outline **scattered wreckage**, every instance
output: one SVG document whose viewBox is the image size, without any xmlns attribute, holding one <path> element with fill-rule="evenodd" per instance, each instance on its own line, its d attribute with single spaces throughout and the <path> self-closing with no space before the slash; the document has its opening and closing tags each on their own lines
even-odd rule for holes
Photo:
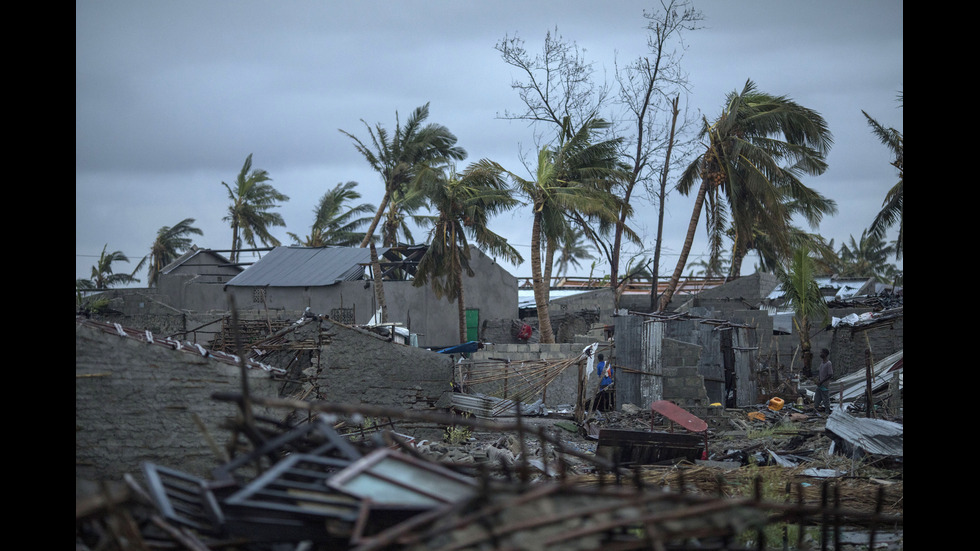
<svg viewBox="0 0 980 551">
<path fill-rule="evenodd" d="M 819 531 L 822 542 L 840 544 L 858 528 L 864 543 L 900 540 L 903 515 L 882 509 L 885 496 L 880 489 L 875 503 L 855 509 L 841 504 L 839 487 L 810 482 L 786 482 L 783 500 L 766 498 L 761 476 L 747 483 L 753 490 L 735 496 L 716 473 L 706 480 L 706 467 L 725 461 L 722 448 L 708 454 L 708 424 L 668 401 L 650 406 L 650 431 L 628 431 L 647 448 L 644 454 L 631 453 L 599 431 L 599 441 L 612 453 L 589 453 L 567 443 L 547 425 L 528 423 L 518 407 L 514 423 L 436 412 L 405 412 L 393 408 L 354 406 L 216 393 L 213 399 L 239 405 L 238 418 L 228 424 L 235 446 L 208 478 L 195 477 L 170 466 L 143 462 L 141 477 L 126 475 L 122 488 L 105 487 L 76 503 L 76 549 L 306 550 L 541 549 L 742 549 L 755 548 L 774 535 L 773 527 L 799 526 L 792 537 L 786 529 L 780 537 L 794 548 L 805 548 L 804 534 Z M 377 423 L 378 431 L 349 430 L 357 419 L 409 420 L 517 436 L 516 454 L 487 454 L 481 463 L 450 463 L 426 455 L 429 445 Z M 267 418 L 251 418 L 251 404 L 305 411 L 308 421 L 291 427 Z M 840 408 L 827 422 L 847 442 L 863 441 L 866 432 Z M 657 435 L 692 436 L 696 442 L 658 441 Z M 793 415 L 792 406 L 776 411 L 765 408 L 775 415 Z M 655 431 L 654 419 L 668 423 L 668 431 Z M 539 447 L 532 453 L 528 440 L 537 437 Z M 879 453 L 883 449 L 864 445 L 866 453 Z M 691 460 L 690 452 L 709 461 Z M 673 433 L 675 424 L 687 432 Z"/>
</svg>

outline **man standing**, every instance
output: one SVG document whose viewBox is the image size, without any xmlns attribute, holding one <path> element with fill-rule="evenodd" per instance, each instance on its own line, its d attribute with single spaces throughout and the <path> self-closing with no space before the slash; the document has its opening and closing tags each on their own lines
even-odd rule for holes
<svg viewBox="0 0 980 551">
<path fill-rule="evenodd" d="M 833 369 L 832 364 L 829 359 L 829 349 L 823 348 L 820 353 L 821 363 L 818 373 L 817 387 L 815 395 L 816 401 L 815 406 L 818 411 L 823 407 L 829 414 L 830 410 L 830 403 L 829 384 L 833 376 Z"/>
<path fill-rule="evenodd" d="M 598 362 L 596 366 L 597 374 L 600 378 L 597 400 L 597 409 L 600 411 L 608 411 L 615 408 L 613 391 L 610 387 L 613 383 L 613 379 L 612 366 L 604 361 L 604 355 L 600 353 L 598 356 Z"/>
</svg>

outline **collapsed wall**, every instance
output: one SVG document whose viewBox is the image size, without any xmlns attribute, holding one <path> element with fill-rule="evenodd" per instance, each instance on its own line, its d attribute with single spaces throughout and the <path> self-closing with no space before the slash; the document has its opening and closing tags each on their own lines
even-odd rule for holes
<svg viewBox="0 0 980 551">
<path fill-rule="evenodd" d="M 224 446 L 229 432 L 220 427 L 228 418 L 236 416 L 237 406 L 213 400 L 211 394 L 217 392 L 242 392 L 240 367 L 206 357 L 196 351 L 178 350 L 107 332 L 97 327 L 79 322 L 76 328 L 76 478 L 91 480 L 120 480 L 124 474 L 138 472 L 142 461 L 153 461 L 200 476 L 210 475 L 218 457 L 208 443 L 207 435 L 215 439 L 217 447 Z M 248 370 L 249 386 L 254 392 L 273 396 L 277 385 L 269 371 L 253 368 Z"/>
</svg>

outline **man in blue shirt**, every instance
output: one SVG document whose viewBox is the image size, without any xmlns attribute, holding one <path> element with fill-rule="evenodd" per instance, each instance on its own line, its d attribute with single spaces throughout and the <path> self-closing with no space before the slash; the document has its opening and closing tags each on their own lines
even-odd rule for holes
<svg viewBox="0 0 980 551">
<path fill-rule="evenodd" d="M 613 383 L 613 372 L 612 365 L 605 362 L 604 355 L 600 353 L 598 356 L 598 362 L 596 365 L 597 374 L 600 378 L 599 387 L 599 391 L 596 400 L 596 409 L 600 411 L 608 411 L 615 408 L 613 390 L 610 388 Z"/>
</svg>

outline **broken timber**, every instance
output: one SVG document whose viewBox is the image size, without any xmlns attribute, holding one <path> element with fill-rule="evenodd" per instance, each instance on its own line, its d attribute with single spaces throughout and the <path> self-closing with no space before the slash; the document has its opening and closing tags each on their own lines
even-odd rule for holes
<svg viewBox="0 0 980 551">
<path fill-rule="evenodd" d="M 596 454 L 617 465 L 643 465 L 684 459 L 692 461 L 703 457 L 707 448 L 707 423 L 671 402 L 663 400 L 651 403 L 651 432 L 610 429 L 600 429 Z M 671 430 L 674 422 L 693 433 L 704 433 L 704 438 L 696 434 L 653 431 L 653 420 L 656 414 L 662 415 L 671 422 Z"/>
</svg>

